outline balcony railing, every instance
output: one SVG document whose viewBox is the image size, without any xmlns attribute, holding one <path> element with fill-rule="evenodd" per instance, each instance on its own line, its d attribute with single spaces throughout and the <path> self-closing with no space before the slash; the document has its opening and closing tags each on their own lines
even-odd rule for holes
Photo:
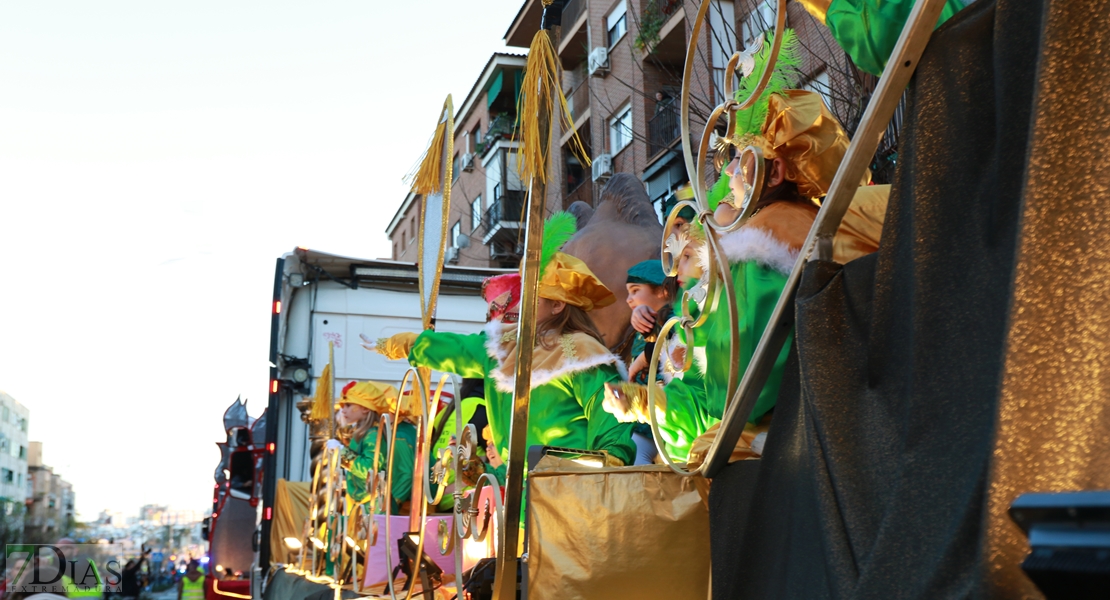
<svg viewBox="0 0 1110 600">
<path fill-rule="evenodd" d="M 481 235 L 483 239 L 495 232 L 502 222 L 512 222 L 517 223 L 521 222 L 524 199 L 524 191 L 506 190 L 492 203 L 483 216 Z"/>
<path fill-rule="evenodd" d="M 672 100 L 657 107 L 656 113 L 650 120 L 648 124 L 649 134 L 649 158 L 668 148 L 680 137 L 681 133 L 679 111 Z"/>
<path fill-rule="evenodd" d="M 564 6 L 562 13 L 562 23 L 564 27 L 569 27 L 574 25 L 578 19 L 588 6 L 587 0 L 569 0 Z"/>
<path fill-rule="evenodd" d="M 589 82 L 588 78 L 582 81 L 570 92 L 566 94 L 568 108 L 572 118 L 577 125 L 579 120 L 582 115 L 590 106 L 590 95 Z"/>
</svg>

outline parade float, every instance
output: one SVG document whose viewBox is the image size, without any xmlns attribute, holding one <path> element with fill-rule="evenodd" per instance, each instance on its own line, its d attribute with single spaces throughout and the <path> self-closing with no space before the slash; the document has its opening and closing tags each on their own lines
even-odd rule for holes
<svg viewBox="0 0 1110 600">
<path fill-rule="evenodd" d="M 1072 75 L 1079 57 L 1058 49 L 1038 58 L 1039 40 L 1067 40 L 1067 29 L 1046 16 L 1083 11 L 1049 1 L 1043 13 L 1021 14 L 1005 0 L 979 1 L 953 11 L 944 0 L 920 0 L 870 31 L 843 27 L 847 11 L 834 5 L 810 6 L 846 48 L 867 45 L 848 37 L 881 33 L 886 49 L 878 85 L 822 192 L 811 227 L 784 270 L 782 288 L 763 329 L 740 340 L 737 295 L 723 238 L 754 219 L 775 145 L 738 143 L 732 218 L 717 219 L 705 177 L 713 133 L 734 131 L 733 118 L 763 99 L 786 35 L 786 1 L 780 0 L 768 45 L 735 53 L 724 72 L 726 93 L 699 135 L 691 129 L 690 92 L 697 46 L 690 43 L 680 103 L 683 151 L 692 194 L 669 214 L 659 244 L 665 269 L 673 275 L 684 246 L 673 228 L 681 210 L 690 208 L 703 236 L 705 276 L 683 295 L 680 312 L 662 326 L 693 342 L 708 322 L 725 323 L 724 398 L 714 422 L 694 440 L 697 461 L 674 460 L 661 426 L 675 406 L 650 384 L 643 409 L 664 464 L 626 467 L 584 448 L 527 448 L 534 345 L 517 343 L 504 482 L 484 472 L 465 490 L 462 471 L 480 450 L 463 414 L 461 382 L 416 366 L 395 380 L 400 394 L 379 423 L 375 457 L 389 457 L 362 482 L 371 499 L 352 504 L 339 450 L 321 442 L 338 437 L 334 356 L 303 407 L 317 429 L 303 500 L 276 500 L 277 478 L 265 477 L 261 560 L 255 573 L 261 597 L 278 600 L 308 597 L 676 598 L 1017 597 L 1053 592 L 1051 546 L 1025 565 L 1041 592 L 1019 568 L 1028 547 L 1021 534 L 1036 527 L 1012 522 L 1006 511 L 1019 492 L 1072 490 L 1108 485 L 1105 448 L 1092 452 L 1090 442 L 1107 431 L 1107 419 L 1083 417 L 1103 383 L 1098 373 L 1061 367 L 1046 374 L 1024 341 L 1037 340 L 1067 355 L 1066 347 L 1041 334 L 1037 324 L 1061 319 L 1045 281 L 1087 296 L 1061 276 L 1076 266 L 1067 234 L 1089 241 L 1107 236 L 1044 216 L 1062 201 L 1033 184 L 1062 153 L 1041 119 L 1063 118 L 1038 98 Z M 545 2 L 543 25 L 532 44 L 522 92 L 520 175 L 528 189 L 519 323 L 514 340 L 536 340 L 537 293 L 543 274 L 546 160 L 552 121 L 564 118 L 549 30 L 559 26 L 560 2 Z M 447 98 L 431 146 L 414 178 L 413 192 L 424 197 L 416 280 L 421 331 L 438 329 L 452 166 L 452 103 Z M 879 251 L 841 263 L 836 241 L 903 92 L 909 95 L 905 134 Z M 271 409 L 295 416 L 280 390 L 302 357 L 281 352 L 280 309 L 289 275 L 279 263 L 275 293 Z M 406 421 L 416 430 L 410 514 L 389 516 L 399 427 Z M 772 372 L 781 378 L 773 426 L 751 436 L 750 421 Z M 1036 427 L 1046 413 L 1068 423 L 1070 469 L 1042 454 L 1059 441 Z M 979 161 L 968 160 L 960 135 L 999 153 Z M 711 3 L 703 2 L 691 24 L 697 41 Z M 647 381 L 654 381 L 664 345 L 656 344 Z M 956 84 L 945 76 L 965 71 L 981 78 Z M 1096 331 L 1105 319 L 1087 313 L 1082 327 Z M 1037 74 L 1039 59 L 1062 68 Z M 435 514 L 450 495 L 451 512 Z M 1021 132 L 994 123 L 1021 123 Z M 966 102 L 968 89 L 984 102 Z M 286 524 L 274 542 L 278 518 Z"/>
</svg>

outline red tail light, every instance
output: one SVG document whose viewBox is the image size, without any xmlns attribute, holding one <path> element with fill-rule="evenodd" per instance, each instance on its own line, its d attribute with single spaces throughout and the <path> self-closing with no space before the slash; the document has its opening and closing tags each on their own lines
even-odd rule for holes
<svg viewBox="0 0 1110 600">
<path fill-rule="evenodd" d="M 279 300 L 275 300 L 273 306 L 273 314 L 280 314 L 281 312 L 281 301 Z"/>
<path fill-rule="evenodd" d="M 271 393 L 275 393 L 274 394 L 278 393 L 279 387 L 279 382 L 277 379 L 273 379 L 271 385 Z"/>
<path fill-rule="evenodd" d="M 264 510 L 264 520 L 271 520 L 272 514 L 272 507 L 266 507 Z"/>
<path fill-rule="evenodd" d="M 270 454 L 274 454 L 276 449 L 276 443 L 271 442 L 267 444 L 267 450 Z"/>
</svg>

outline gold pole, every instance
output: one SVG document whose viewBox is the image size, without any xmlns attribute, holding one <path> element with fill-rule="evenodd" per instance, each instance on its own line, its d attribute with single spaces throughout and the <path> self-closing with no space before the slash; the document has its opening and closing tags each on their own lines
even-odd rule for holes
<svg viewBox="0 0 1110 600">
<path fill-rule="evenodd" d="M 531 183 L 528 204 L 521 309 L 518 327 L 517 357 L 505 492 L 504 513 L 504 524 L 499 533 L 499 549 L 497 556 L 493 600 L 512 600 L 516 598 L 517 586 L 517 549 L 519 545 L 523 488 L 527 447 L 526 443 L 532 362 L 536 336 L 537 291 L 541 267 L 540 260 L 546 205 L 546 183 L 542 177 L 534 177 Z M 541 102 L 538 117 L 541 149 L 550 145 L 551 127 L 550 107 Z"/>
<path fill-rule="evenodd" d="M 337 425 L 334 406 L 335 402 L 334 394 L 335 388 L 335 374 L 334 351 L 334 341 L 328 341 L 329 354 L 329 358 L 328 362 L 330 367 L 329 372 L 329 383 L 332 396 L 329 400 L 329 439 L 335 439 L 336 435 Z"/>
</svg>

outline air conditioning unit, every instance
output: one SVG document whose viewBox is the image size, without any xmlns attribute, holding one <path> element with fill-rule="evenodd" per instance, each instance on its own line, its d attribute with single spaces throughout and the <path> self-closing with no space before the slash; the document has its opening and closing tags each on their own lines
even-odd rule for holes
<svg viewBox="0 0 1110 600">
<path fill-rule="evenodd" d="M 601 77 L 609 72 L 609 66 L 608 51 L 607 47 L 601 46 L 591 51 L 588 58 L 588 69 L 589 75 Z"/>
<path fill-rule="evenodd" d="M 444 255 L 445 262 L 453 263 L 457 263 L 459 258 L 459 249 L 456 247 L 448 247 L 445 251 L 445 257 Z"/>
<path fill-rule="evenodd" d="M 596 157 L 592 162 L 592 181 L 608 180 L 612 175 L 612 162 L 610 153 L 605 153 Z"/>
<path fill-rule="evenodd" d="M 474 153 L 465 153 L 462 157 L 462 170 L 468 172 L 472 172 L 474 168 Z"/>
</svg>

